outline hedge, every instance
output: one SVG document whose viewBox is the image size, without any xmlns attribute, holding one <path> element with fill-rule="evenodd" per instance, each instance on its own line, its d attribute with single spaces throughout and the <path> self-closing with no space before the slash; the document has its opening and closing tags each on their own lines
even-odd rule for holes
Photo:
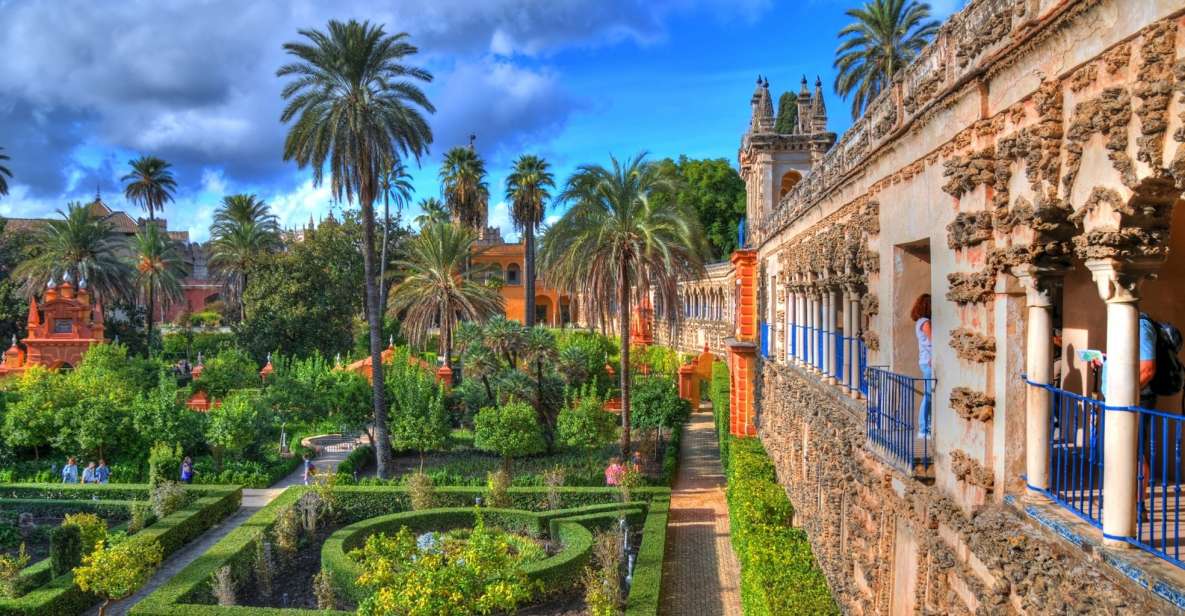
<svg viewBox="0 0 1185 616">
<path fill-rule="evenodd" d="M 727 470 L 728 458 L 728 446 L 730 403 L 730 377 L 726 362 L 713 362 L 711 379 L 708 386 L 708 396 L 712 403 L 715 421 L 720 443 L 720 451 L 722 463 Z"/>
<path fill-rule="evenodd" d="M 635 566 L 633 591 L 628 599 L 632 616 L 655 616 L 658 610 L 657 597 L 661 580 L 666 528 L 666 518 L 670 492 L 668 488 L 636 488 L 631 494 L 644 502 L 614 503 L 619 493 L 613 488 L 560 488 L 565 503 L 579 505 L 564 510 L 545 511 L 547 488 L 510 488 L 511 506 L 524 511 L 505 512 L 487 508 L 484 512 L 498 512 L 501 517 L 520 520 L 532 528 L 547 529 L 571 548 L 560 552 L 565 558 L 558 560 L 546 559 L 547 569 L 539 571 L 526 567 L 528 574 L 548 584 L 561 579 L 572 579 L 587 561 L 589 547 L 583 546 L 589 529 L 611 527 L 622 511 L 634 523 L 644 524 L 642 548 Z M 347 612 L 212 605 L 209 583 L 212 573 L 224 566 L 230 566 L 239 580 L 249 579 L 256 537 L 271 528 L 280 512 L 295 503 L 308 489 L 302 486 L 293 486 L 259 511 L 133 608 L 131 614 L 139 616 L 169 616 L 180 613 L 202 616 L 309 616 L 329 614 L 343 615 Z M 335 489 L 340 513 L 347 524 L 362 521 L 354 530 L 375 524 L 396 527 L 388 514 L 406 511 L 408 504 L 406 489 L 400 486 L 340 486 Z M 437 488 L 436 496 L 443 509 L 458 508 L 471 524 L 474 499 L 484 493 L 482 489 L 450 486 Z M 332 548 L 335 554 L 349 552 L 343 527 L 330 536 L 343 542 L 340 548 Z M 328 539 L 322 547 L 322 564 L 332 569 L 341 563 L 324 555 L 330 548 Z M 388 520 L 370 521 L 378 516 L 386 516 Z M 575 529 L 570 525 L 582 526 L 584 531 Z M 586 540 L 591 547 L 591 534 Z"/>
<path fill-rule="evenodd" d="M 135 540 L 155 540 L 161 545 L 164 556 L 168 556 L 238 509 L 241 502 L 241 486 L 190 486 L 186 489 L 197 496 L 185 507 L 157 521 L 134 535 Z M 0 616 L 62 616 L 82 613 L 99 601 L 95 595 L 83 592 L 74 585 L 72 572 L 51 579 L 50 559 L 46 558 L 26 568 L 20 577 L 40 581 L 39 585 L 16 599 L 0 598 Z M 5 486 L 2 492 L 9 500 L 23 496 L 22 506 L 39 507 L 48 496 L 57 502 L 74 502 L 81 511 L 97 503 L 110 503 L 114 501 L 87 501 L 86 496 L 129 497 L 148 497 L 147 485 L 102 485 L 14 484 Z"/>
<path fill-rule="evenodd" d="M 727 467 L 727 496 L 730 518 L 732 544 L 741 566 L 741 602 L 745 616 L 776 616 L 796 614 L 840 614 L 822 572 L 815 562 L 806 533 L 792 526 L 793 509 L 782 487 L 777 482 L 774 467 L 759 440 L 751 438 L 733 438 L 727 435 L 721 440 L 728 442 L 729 460 Z"/>
</svg>

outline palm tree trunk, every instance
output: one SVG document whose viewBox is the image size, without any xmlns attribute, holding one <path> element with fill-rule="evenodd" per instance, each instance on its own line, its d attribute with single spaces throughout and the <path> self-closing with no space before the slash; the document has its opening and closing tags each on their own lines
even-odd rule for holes
<svg viewBox="0 0 1185 616">
<path fill-rule="evenodd" d="M 238 297 L 240 305 L 240 323 L 244 322 L 246 318 L 245 305 L 245 293 L 247 286 L 247 274 L 245 266 L 241 276 L 241 287 L 238 294 Z"/>
<path fill-rule="evenodd" d="M 152 342 L 153 322 L 155 315 L 155 297 L 153 285 L 151 283 L 148 288 L 147 299 L 148 307 L 146 319 L 146 326 L 147 334 L 146 347 L 150 357 L 152 354 Z"/>
<path fill-rule="evenodd" d="M 534 326 L 535 322 L 535 258 L 534 249 L 535 241 L 533 224 L 524 225 L 525 261 L 524 302 L 524 325 L 529 328 Z"/>
<path fill-rule="evenodd" d="M 446 299 L 442 308 L 441 318 L 440 344 L 443 351 L 443 365 L 451 368 L 451 352 L 452 348 L 451 341 L 452 320 L 451 315 L 451 307 L 448 300 Z"/>
<path fill-rule="evenodd" d="M 628 266 L 628 261 L 623 257 L 620 266 L 619 289 L 620 293 L 619 310 L 619 321 L 620 353 L 619 370 L 621 405 L 622 432 L 621 437 L 621 454 L 624 459 L 628 459 L 631 444 L 630 439 L 631 434 L 630 417 L 629 323 L 630 311 L 630 286 Z"/>
<path fill-rule="evenodd" d="M 367 318 L 369 327 L 370 351 L 372 366 L 372 397 L 374 418 L 376 469 L 379 478 L 387 478 L 391 465 L 382 360 L 382 329 L 381 311 L 378 299 L 378 290 L 375 278 L 374 223 L 373 198 L 367 191 L 360 194 L 361 209 L 363 221 L 363 252 Z"/>
<path fill-rule="evenodd" d="M 384 193 L 384 224 L 382 238 L 381 257 L 379 273 L 379 303 L 384 311 L 386 307 L 388 288 L 386 283 L 385 272 L 385 268 L 387 261 L 389 219 L 389 193 Z"/>
</svg>

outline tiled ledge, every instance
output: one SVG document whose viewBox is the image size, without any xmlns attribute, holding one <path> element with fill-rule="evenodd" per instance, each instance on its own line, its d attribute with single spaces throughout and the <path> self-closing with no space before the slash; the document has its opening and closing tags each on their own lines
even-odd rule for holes
<svg viewBox="0 0 1185 616">
<path fill-rule="evenodd" d="M 1054 503 L 1038 503 L 1026 502 L 1010 495 L 1004 498 L 1005 503 L 1018 509 L 1041 526 L 1088 554 L 1094 563 L 1100 563 L 1113 573 L 1112 577 L 1120 576 L 1157 595 L 1180 613 L 1185 614 L 1185 571 L 1168 562 L 1137 548 L 1117 549 L 1103 546 L 1101 532 Z"/>
</svg>

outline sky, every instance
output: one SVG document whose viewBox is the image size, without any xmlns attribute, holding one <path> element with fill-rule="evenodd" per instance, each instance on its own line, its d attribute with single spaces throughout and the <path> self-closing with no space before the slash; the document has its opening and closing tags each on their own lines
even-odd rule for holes
<svg viewBox="0 0 1185 616">
<path fill-rule="evenodd" d="M 287 61 L 282 44 L 300 39 L 299 29 L 322 29 L 330 19 L 358 19 L 383 24 L 388 32 L 407 32 L 420 52 L 407 61 L 434 74 L 425 90 L 436 111 L 428 116 L 435 142 L 420 161 L 409 160 L 417 200 L 439 194 L 439 161 L 447 148 L 466 144 L 471 133 L 490 173 L 490 222 L 514 239 L 503 184 L 515 158 L 525 152 L 546 157 L 560 182 L 582 163 L 608 164 L 610 156 L 725 158 L 733 164 L 750 115 L 749 102 L 758 74 L 767 77 L 774 96 L 797 88 L 802 77 L 823 79 L 831 129 L 839 134 L 851 124 L 849 107 L 832 89 L 836 33 L 851 20 L 844 13 L 856 0 L 443 0 L 355 1 L 130 0 L 121 2 L 0 0 L 0 146 L 10 158 L 10 195 L 0 198 L 0 217 L 47 217 L 74 201 L 89 201 L 98 190 L 110 206 L 142 216 L 121 194 L 129 160 L 146 153 L 171 161 L 178 184 L 175 202 L 165 206 L 169 225 L 202 242 L 222 196 L 252 192 L 268 202 L 285 227 L 299 226 L 349 206 L 332 202 L 327 185 L 313 186 L 310 172 L 282 159 L 282 146 L 287 127 L 280 122 L 283 83 L 274 72 Z M 934 17 L 944 19 L 960 7 L 963 0 L 932 0 Z M 419 213 L 414 204 L 402 213 L 406 221 Z"/>
</svg>

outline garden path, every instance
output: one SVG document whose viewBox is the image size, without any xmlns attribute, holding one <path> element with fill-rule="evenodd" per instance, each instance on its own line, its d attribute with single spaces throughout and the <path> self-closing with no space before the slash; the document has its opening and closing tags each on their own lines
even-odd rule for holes
<svg viewBox="0 0 1185 616">
<path fill-rule="evenodd" d="M 660 613 L 675 616 L 740 616 L 739 587 L 739 567 L 731 546 L 728 512 L 724 491 L 725 479 L 720 460 L 716 429 L 710 404 L 704 403 L 684 426 L 679 468 L 672 492 L 662 581 Z"/>
<path fill-rule="evenodd" d="M 287 476 L 265 489 L 243 489 L 242 506 L 239 510 L 169 557 L 144 587 L 127 599 L 110 604 L 105 612 L 109 616 L 124 616 L 131 608 L 174 576 L 229 533 L 242 524 L 261 508 L 276 498 L 288 487 L 303 484 L 303 464 Z M 315 461 L 318 472 L 333 472 L 349 453 L 345 448 L 333 448 L 321 454 Z M 87 616 L 98 616 L 98 606 L 87 612 Z M 359 443 L 366 439 L 365 434 L 359 438 Z"/>
</svg>

